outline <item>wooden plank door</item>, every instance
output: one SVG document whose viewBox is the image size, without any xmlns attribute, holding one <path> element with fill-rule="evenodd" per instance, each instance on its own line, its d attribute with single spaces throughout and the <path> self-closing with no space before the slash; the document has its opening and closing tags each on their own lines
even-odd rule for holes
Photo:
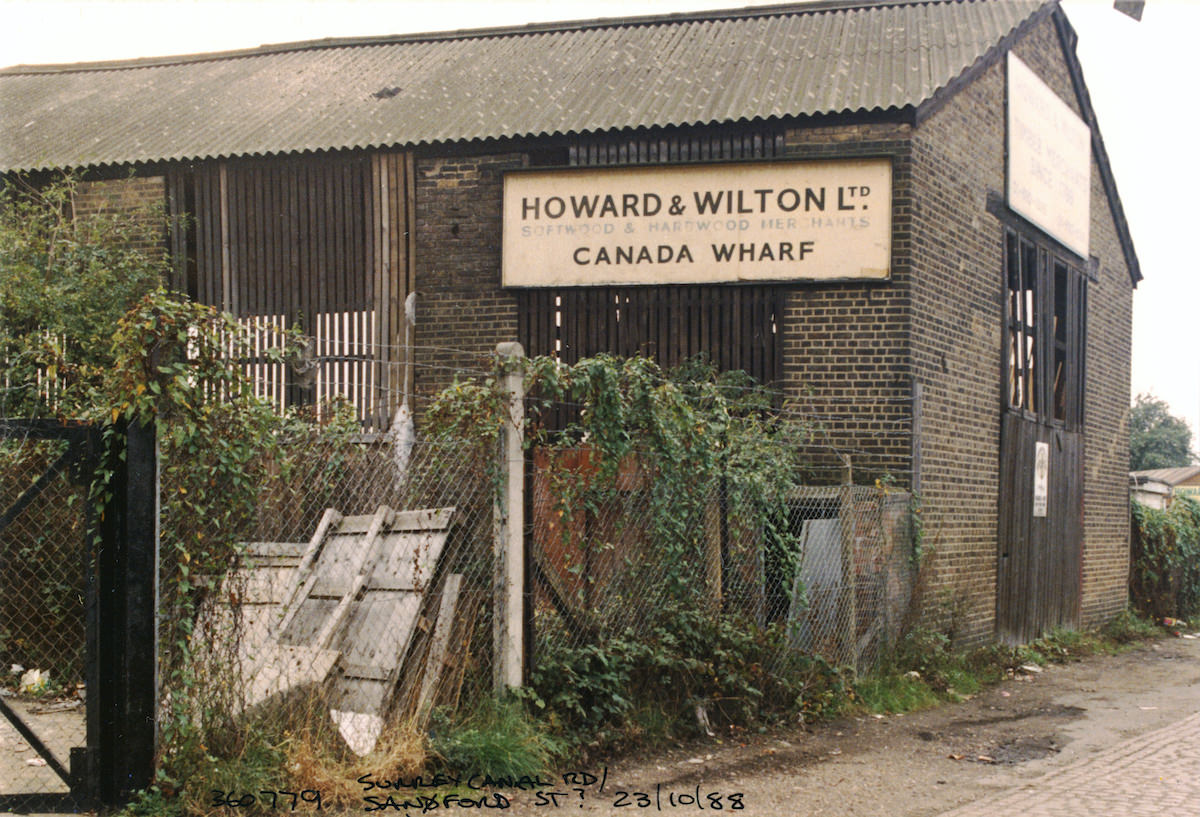
<svg viewBox="0 0 1200 817">
<path fill-rule="evenodd" d="M 1082 492 L 1082 436 L 1078 433 L 1052 428 L 1008 412 L 1004 414 L 1002 426 L 997 607 L 997 638 L 1009 644 L 1028 643 L 1054 628 L 1078 627 L 1081 586 Z M 1038 443 L 1042 444 L 1046 467 L 1044 516 L 1035 497 Z"/>
<path fill-rule="evenodd" d="M 1086 327 L 1086 281 L 1078 265 L 1042 236 L 1010 230 L 1005 232 L 1004 309 L 1004 403 L 1001 413 L 1000 439 L 996 635 L 1007 643 L 1026 643 L 1057 627 L 1078 627 L 1080 611 L 1083 504 L 1083 368 Z"/>
</svg>

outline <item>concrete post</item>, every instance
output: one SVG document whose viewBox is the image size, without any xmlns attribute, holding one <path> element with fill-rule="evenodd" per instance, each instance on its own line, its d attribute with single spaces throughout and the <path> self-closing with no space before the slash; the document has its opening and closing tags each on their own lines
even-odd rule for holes
<svg viewBox="0 0 1200 817">
<path fill-rule="evenodd" d="M 524 401 L 523 368 L 524 350 L 518 342 L 506 342 L 497 345 L 501 389 L 506 396 L 508 415 L 502 429 L 498 455 L 500 483 L 497 487 L 493 519 L 494 541 L 494 611 L 493 622 L 494 666 L 493 671 L 494 687 L 497 693 L 523 685 L 524 630 L 524 577 L 525 573 L 524 530 L 524 452 L 523 447 Z"/>
</svg>

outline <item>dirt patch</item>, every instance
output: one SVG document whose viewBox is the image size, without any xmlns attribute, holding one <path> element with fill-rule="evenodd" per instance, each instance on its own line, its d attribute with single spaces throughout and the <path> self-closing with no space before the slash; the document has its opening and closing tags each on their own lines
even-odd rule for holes
<svg viewBox="0 0 1200 817">
<path fill-rule="evenodd" d="M 71 746 L 84 746 L 86 733 L 83 703 L 77 699 L 65 700 L 41 701 L 6 695 L 5 702 L 53 754 L 61 766 L 69 769 Z M 64 793 L 68 790 L 66 785 L 34 748 L 4 717 L 0 715 L 0 795 Z"/>
<path fill-rule="evenodd" d="M 622 805 L 640 806 L 631 795 L 641 793 L 668 810 L 690 805 L 690 798 L 719 795 L 728 809 L 732 793 L 742 794 L 743 814 L 767 817 L 802 814 L 808 817 L 836 816 L 931 817 L 1000 789 L 1015 786 L 1130 737 L 1165 726 L 1195 712 L 1200 695 L 1200 640 L 1163 641 L 1120 656 L 1095 657 L 1003 683 L 965 702 L 903 716 L 850 718 L 812 728 L 799 728 L 767 735 L 724 737 L 610 765 L 604 795 L 593 784 L 581 795 L 568 785 L 559 788 L 571 794 L 571 813 L 618 813 Z M 536 806 L 533 792 L 506 792 L 513 802 L 513 816 L 564 813 L 549 805 Z M 621 791 L 627 793 L 621 805 L 614 802 Z"/>
<path fill-rule="evenodd" d="M 1012 723 L 1037 717 L 1049 717 L 1064 716 L 1069 719 L 1082 716 L 1086 710 L 1076 706 L 1065 706 L 1057 705 L 1030 710 L 1024 710 L 1008 714 L 977 718 L 952 721 L 949 726 L 956 727 L 977 727 L 1007 723 Z"/>
<path fill-rule="evenodd" d="M 984 757 L 991 758 L 990 762 L 999 764 L 1014 765 L 1044 758 L 1058 753 L 1061 749 L 1054 735 L 1046 735 L 1037 737 L 1025 736 L 1005 741 L 994 748 Z"/>
</svg>

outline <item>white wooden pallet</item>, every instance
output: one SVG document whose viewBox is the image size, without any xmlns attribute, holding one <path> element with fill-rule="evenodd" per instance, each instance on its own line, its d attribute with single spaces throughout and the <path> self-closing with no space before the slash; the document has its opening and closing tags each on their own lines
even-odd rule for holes
<svg viewBox="0 0 1200 817">
<path fill-rule="evenodd" d="M 243 624 L 257 653 L 248 660 L 246 700 L 250 706 L 303 685 L 328 683 L 332 715 L 351 748 L 363 755 L 374 747 L 390 697 L 399 683 L 403 660 L 411 643 L 423 603 L 454 519 L 454 507 L 400 512 L 382 505 L 373 515 L 345 516 L 328 509 L 295 567 L 281 565 L 278 559 L 257 563 L 245 582 L 255 598 L 280 599 L 270 612 L 257 611 Z"/>
</svg>

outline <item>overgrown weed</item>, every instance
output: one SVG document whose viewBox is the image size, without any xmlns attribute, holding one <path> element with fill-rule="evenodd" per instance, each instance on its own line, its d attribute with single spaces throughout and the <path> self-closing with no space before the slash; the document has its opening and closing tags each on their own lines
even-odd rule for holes
<svg viewBox="0 0 1200 817">
<path fill-rule="evenodd" d="M 859 710 L 876 714 L 908 712 L 930 707 L 942 702 L 961 700 L 1020 672 L 1022 666 L 1033 665 L 1040 668 L 1053 664 L 1063 664 L 1094 655 L 1119 653 L 1147 640 L 1161 637 L 1165 630 L 1127 610 L 1099 631 L 1053 630 L 1031 644 L 1016 646 L 994 644 L 964 652 L 951 649 L 949 635 L 916 627 L 909 631 L 876 671 L 857 682 L 856 688 Z"/>
<path fill-rule="evenodd" d="M 427 735 L 412 719 L 392 725 L 384 730 L 372 750 L 364 756 L 356 755 L 324 735 L 309 731 L 295 737 L 287 743 L 286 764 L 291 790 L 321 792 L 323 805 L 342 807 L 362 806 L 363 787 L 359 778 L 385 779 L 390 780 L 400 777 L 411 778 L 421 774 L 433 760 Z"/>
<path fill-rule="evenodd" d="M 549 733 L 544 724 L 533 719 L 520 701 L 513 699 L 498 700 L 492 697 L 483 697 L 472 707 L 456 714 L 435 711 L 430 730 L 430 745 L 440 768 L 465 775 L 477 773 L 509 778 L 534 777 L 549 770 L 553 761 L 563 753 L 564 745 Z"/>
<path fill-rule="evenodd" d="M 902 674 L 890 673 L 881 675 L 873 675 L 860 680 L 856 688 L 860 707 L 862 711 L 873 714 L 882 714 L 917 711 L 935 706 L 943 700 L 923 678 Z"/>
<path fill-rule="evenodd" d="M 568 645 L 558 641 L 546 646 L 522 696 L 573 754 L 609 753 L 635 745 L 643 748 L 667 741 L 722 734 L 751 727 L 768 726 L 795 717 L 816 721 L 837 714 L 854 693 L 847 675 L 818 657 L 801 654 L 789 647 L 783 626 L 761 627 L 741 616 L 667 607 L 644 633 L 631 630 L 607 636 L 601 644 Z"/>
<path fill-rule="evenodd" d="M 1102 632 L 1105 638 L 1117 645 L 1121 646 L 1133 644 L 1162 636 L 1165 632 L 1156 623 L 1144 617 L 1138 615 L 1131 610 L 1126 610 L 1106 625 Z"/>
</svg>

